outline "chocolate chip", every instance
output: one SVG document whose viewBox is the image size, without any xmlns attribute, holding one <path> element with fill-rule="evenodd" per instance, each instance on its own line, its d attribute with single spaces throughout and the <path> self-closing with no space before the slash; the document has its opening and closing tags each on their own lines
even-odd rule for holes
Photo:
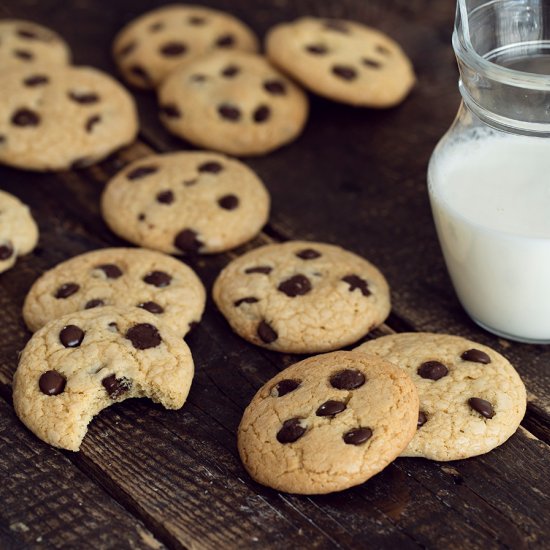
<svg viewBox="0 0 550 550">
<path fill-rule="evenodd" d="M 359 445 L 363 444 L 371 438 L 373 433 L 370 428 L 358 428 L 347 431 L 343 436 L 343 439 L 346 444 L 351 445 Z"/>
<path fill-rule="evenodd" d="M 206 23 L 206 19 L 202 17 L 198 16 L 192 16 L 188 18 L 188 20 L 189 24 L 193 25 L 198 26 L 204 25 Z"/>
<path fill-rule="evenodd" d="M 159 168 L 153 165 L 148 165 L 146 166 L 141 166 L 134 169 L 129 172 L 126 176 L 128 180 L 134 180 L 139 179 L 157 172 Z"/>
<path fill-rule="evenodd" d="M 448 374 L 448 368 L 442 363 L 438 361 L 429 361 L 421 364 L 417 371 L 417 372 L 422 378 L 429 379 L 436 381 Z"/>
<path fill-rule="evenodd" d="M 60 331 L 59 338 L 64 347 L 69 348 L 79 347 L 83 340 L 85 335 L 84 331 L 75 325 L 67 325 Z"/>
<path fill-rule="evenodd" d="M 160 191 L 156 196 L 156 199 L 159 203 L 168 205 L 173 203 L 174 201 L 174 193 L 170 190 Z"/>
<path fill-rule="evenodd" d="M 492 405 L 489 401 L 477 397 L 473 397 L 468 399 L 468 403 L 472 409 L 476 411 L 486 418 L 490 419 L 494 417 L 495 413 L 494 409 Z"/>
<path fill-rule="evenodd" d="M 381 63 L 375 60 L 370 59 L 366 58 L 363 58 L 362 61 L 363 65 L 367 66 L 368 67 L 377 69 L 381 67 Z"/>
<path fill-rule="evenodd" d="M 253 297 L 245 297 L 235 301 L 234 304 L 235 307 L 239 307 L 241 304 L 246 303 L 257 303 L 259 300 L 257 298 Z"/>
<path fill-rule="evenodd" d="M 231 47 L 235 44 L 235 39 L 233 35 L 229 34 L 226 34 L 219 37 L 216 42 L 216 46 L 224 48 Z"/>
<path fill-rule="evenodd" d="M 224 209 L 228 210 L 232 210 L 236 209 L 239 205 L 239 201 L 238 197 L 232 194 L 228 194 L 220 198 L 218 201 L 219 206 Z"/>
<path fill-rule="evenodd" d="M 253 114 L 253 118 L 256 123 L 261 123 L 266 121 L 270 118 L 271 114 L 271 110 L 268 106 L 264 105 L 261 105 L 255 110 Z"/>
<path fill-rule="evenodd" d="M 283 81 L 275 79 L 271 79 L 273 80 L 268 80 L 264 82 L 263 86 L 265 90 L 269 93 L 273 95 L 286 95 L 287 91 L 286 85 Z"/>
<path fill-rule="evenodd" d="M 17 33 L 20 37 L 28 39 L 35 40 L 39 38 L 37 34 L 35 32 L 25 29 L 17 29 Z"/>
<path fill-rule="evenodd" d="M 55 293 L 55 297 L 59 299 L 65 299 L 76 293 L 80 288 L 78 284 L 72 282 L 66 283 L 60 286 Z"/>
<path fill-rule="evenodd" d="M 114 400 L 119 398 L 123 394 L 127 392 L 131 387 L 131 381 L 124 377 L 119 379 L 113 374 L 106 377 L 102 380 L 102 384 L 110 397 Z"/>
<path fill-rule="evenodd" d="M 156 270 L 148 273 L 143 277 L 143 281 L 148 284 L 152 285 L 158 288 L 163 288 L 169 285 L 172 280 L 172 276 L 165 272 Z"/>
<path fill-rule="evenodd" d="M 50 395 L 50 396 L 57 395 L 63 392 L 65 388 L 66 382 L 66 378 L 55 370 L 49 370 L 42 374 L 39 379 L 39 387 L 43 394 Z"/>
<path fill-rule="evenodd" d="M 349 291 L 352 292 L 358 289 L 361 291 L 364 296 L 368 296 L 372 294 L 371 293 L 368 287 L 367 281 L 356 275 L 348 275 L 344 277 L 343 276 L 342 281 L 346 282 L 350 286 Z"/>
<path fill-rule="evenodd" d="M 303 250 L 296 252 L 295 255 L 299 258 L 305 260 L 309 260 L 316 259 L 320 257 L 321 257 L 321 253 L 313 249 L 303 249 Z"/>
<path fill-rule="evenodd" d="M 321 44 L 310 44 L 312 45 L 308 45 L 304 48 L 310 53 L 316 55 L 324 55 L 328 53 L 328 48 L 325 46 Z"/>
<path fill-rule="evenodd" d="M 284 379 L 276 384 L 276 385 L 272 387 L 271 392 L 271 396 L 276 397 L 281 397 L 296 390 L 301 384 L 301 380 L 288 379 Z"/>
<path fill-rule="evenodd" d="M 86 105 L 95 103 L 99 102 L 100 98 L 96 93 L 92 92 L 83 92 L 81 93 L 72 91 L 67 94 L 69 98 L 77 103 Z"/>
<path fill-rule="evenodd" d="M 491 363 L 491 360 L 488 354 L 480 350 L 476 349 L 469 349 L 462 353 L 461 358 L 466 361 L 475 362 L 485 364 Z"/>
<path fill-rule="evenodd" d="M 355 79 L 357 77 L 357 73 L 355 69 L 351 67 L 343 65 L 334 65 L 332 68 L 332 73 L 336 76 L 344 80 L 350 81 Z"/>
<path fill-rule="evenodd" d="M 156 327 L 147 323 L 142 323 L 132 326 L 126 333 L 125 338 L 131 341 L 133 345 L 136 349 L 143 350 L 156 347 L 160 345 L 162 341 L 161 337 Z"/>
<path fill-rule="evenodd" d="M 134 42 L 130 42 L 121 48 L 118 53 L 119 56 L 124 57 L 130 54 L 136 47 L 136 43 Z"/>
<path fill-rule="evenodd" d="M 35 55 L 31 52 L 27 50 L 26 50 L 17 49 L 13 51 L 13 55 L 18 58 L 25 61 L 29 61 L 33 59 Z"/>
<path fill-rule="evenodd" d="M 143 213 L 140 213 L 138 216 L 138 220 L 141 221 L 145 221 L 146 217 L 147 216 Z"/>
<path fill-rule="evenodd" d="M 164 23 L 160 21 L 157 21 L 149 26 L 149 31 L 154 33 L 159 31 L 163 29 L 164 27 Z"/>
<path fill-rule="evenodd" d="M 185 53 L 188 47 L 182 42 L 177 42 L 173 41 L 165 44 L 161 46 L 159 50 L 161 54 L 167 57 L 172 57 L 179 56 Z"/>
<path fill-rule="evenodd" d="M 348 26 L 344 23 L 342 21 L 334 20 L 329 20 L 325 21 L 325 29 L 331 30 L 346 34 L 349 32 Z"/>
<path fill-rule="evenodd" d="M 208 161 L 198 166 L 198 172 L 201 173 L 209 173 L 216 174 L 222 171 L 223 170 L 223 166 L 218 162 L 214 161 Z"/>
<path fill-rule="evenodd" d="M 99 115 L 91 115 L 86 122 L 85 126 L 86 132 L 91 133 L 93 129 L 93 127 L 101 121 L 101 116 Z"/>
<path fill-rule="evenodd" d="M 306 431 L 305 427 L 301 425 L 302 419 L 298 418 L 291 418 L 293 419 L 286 420 L 281 428 L 277 433 L 276 437 L 279 442 L 283 444 L 292 443 L 296 441 L 304 435 Z"/>
<path fill-rule="evenodd" d="M 14 125 L 23 127 L 30 126 L 38 126 L 40 122 L 40 118 L 38 114 L 31 110 L 25 108 L 21 108 L 16 111 L 12 116 L 11 121 Z"/>
<path fill-rule="evenodd" d="M 342 390 L 354 390 L 364 385 L 366 381 L 364 374 L 358 370 L 352 369 L 345 369 L 337 372 L 332 375 L 329 380 L 332 387 Z"/>
<path fill-rule="evenodd" d="M 277 332 L 265 321 L 263 319 L 258 325 L 257 330 L 257 334 L 262 341 L 267 344 L 272 343 L 277 340 L 278 336 Z"/>
<path fill-rule="evenodd" d="M 301 274 L 297 274 L 282 282 L 278 285 L 278 290 L 290 297 L 294 297 L 307 294 L 312 288 L 311 283 L 307 277 Z"/>
<path fill-rule="evenodd" d="M 271 267 L 267 266 L 256 266 L 258 267 L 253 267 L 245 269 L 244 273 L 247 274 L 259 273 L 262 274 L 267 274 L 271 273 L 272 269 Z"/>
<path fill-rule="evenodd" d="M 137 306 L 148 311 L 151 313 L 156 314 L 161 314 L 164 312 L 164 308 L 158 304 L 152 301 L 148 301 L 140 304 Z"/>
<path fill-rule="evenodd" d="M 194 230 L 190 229 L 184 229 L 177 234 L 174 240 L 174 245 L 180 250 L 184 252 L 189 252 L 191 253 L 198 252 L 203 245 L 202 241 L 198 238 L 198 234 Z"/>
<path fill-rule="evenodd" d="M 166 104 L 161 106 L 160 106 L 159 110 L 161 114 L 169 118 L 181 118 L 181 112 L 179 108 L 174 104 Z"/>
<path fill-rule="evenodd" d="M 147 72 L 142 66 L 138 65 L 132 65 L 129 70 L 134 76 L 136 76 L 145 82 L 146 84 L 150 85 L 152 84 L 152 80 L 150 76 Z"/>
<path fill-rule="evenodd" d="M 116 279 L 122 276 L 123 274 L 122 270 L 118 266 L 114 264 L 102 264 L 95 266 L 95 269 L 101 270 L 107 278 L 112 279 Z"/>
<path fill-rule="evenodd" d="M 342 412 L 346 409 L 346 405 L 344 402 L 333 400 L 329 400 L 324 403 L 317 408 L 316 415 L 319 416 L 334 416 Z"/>
<path fill-rule="evenodd" d="M 223 104 L 218 107 L 218 112 L 221 117 L 225 119 L 233 122 L 237 121 L 241 118 L 241 114 L 240 110 L 236 107 L 227 104 Z"/>
<path fill-rule="evenodd" d="M 14 253 L 14 250 L 12 244 L 8 242 L 0 246 L 0 261 L 4 261 L 12 257 Z"/>
<path fill-rule="evenodd" d="M 93 300 L 89 300 L 85 305 L 85 309 L 91 309 L 97 307 L 103 306 L 104 305 L 104 301 L 100 299 L 91 299 Z"/>
<path fill-rule="evenodd" d="M 237 75 L 240 71 L 239 67 L 235 65 L 230 65 L 228 66 L 222 70 L 221 75 L 227 78 L 232 78 Z"/>
<path fill-rule="evenodd" d="M 428 418 L 426 414 L 422 411 L 419 411 L 417 423 L 417 428 L 419 428 L 421 427 L 427 422 Z"/>
<path fill-rule="evenodd" d="M 49 83 L 49 77 L 45 75 L 35 75 L 28 77 L 23 80 L 23 84 L 28 87 L 34 87 L 43 85 Z"/>
</svg>

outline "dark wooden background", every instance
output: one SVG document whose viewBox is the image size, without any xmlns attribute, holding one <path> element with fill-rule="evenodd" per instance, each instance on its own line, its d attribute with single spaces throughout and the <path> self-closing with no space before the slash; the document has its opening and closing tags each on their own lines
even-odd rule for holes
<svg viewBox="0 0 550 550">
<path fill-rule="evenodd" d="M 453 0 L 196 0 L 235 13 L 262 35 L 273 24 L 305 14 L 351 18 L 379 27 L 399 40 L 414 62 L 420 84 L 400 107 L 388 111 L 360 110 L 313 97 L 311 117 L 303 136 L 295 143 L 269 156 L 248 161 L 265 181 L 273 196 L 273 213 L 264 233 L 252 245 L 295 238 L 335 242 L 369 258 L 384 271 L 392 287 L 393 313 L 381 332 L 423 330 L 460 334 L 492 346 L 513 360 L 529 391 L 529 410 L 521 428 L 506 444 L 486 456 L 443 464 L 419 459 L 400 459 L 362 486 L 337 494 L 312 498 L 280 494 L 252 483 L 238 460 L 235 432 L 244 408 L 261 384 L 297 358 L 254 348 L 233 334 L 210 300 L 202 323 L 188 338 L 198 368 L 189 399 L 182 410 L 169 412 L 147 401 L 135 400 L 111 407 L 95 419 L 79 453 L 64 453 L 41 443 L 20 424 L 12 411 L 10 383 L 19 354 L 29 337 L 19 314 L 25 294 L 39 274 L 63 260 L 90 249 L 125 244 L 110 233 L 100 218 L 98 200 L 105 181 L 127 161 L 151 152 L 187 148 L 187 144 L 170 137 L 158 123 L 153 94 L 136 93 L 143 122 L 139 142 L 100 165 L 83 171 L 42 175 L 0 167 L 0 186 L 30 204 L 42 231 L 38 249 L 0 279 L 0 548 L 265 548 L 550 548 L 549 514 L 550 346 L 530 346 L 503 341 L 477 328 L 465 315 L 455 297 L 442 260 L 430 214 L 426 186 L 426 168 L 431 151 L 452 120 L 458 106 L 457 73 L 450 43 L 454 10 Z M 0 17 L 30 18 L 58 30 L 73 47 L 75 63 L 94 65 L 116 74 L 110 55 L 110 42 L 118 29 L 135 16 L 161 3 L 143 0 L 0 0 Z M 238 252 L 200 259 L 193 265 L 209 289 L 218 271 Z"/>
</svg>

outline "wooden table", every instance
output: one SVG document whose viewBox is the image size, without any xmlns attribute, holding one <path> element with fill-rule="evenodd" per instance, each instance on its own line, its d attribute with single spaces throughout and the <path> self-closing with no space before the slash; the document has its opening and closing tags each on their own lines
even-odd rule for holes
<svg viewBox="0 0 550 550">
<path fill-rule="evenodd" d="M 453 0 L 209 0 L 202 3 L 231 11 L 252 25 L 261 36 L 272 24 L 304 14 L 355 18 L 383 29 L 400 41 L 413 59 L 420 83 L 401 107 L 385 111 L 359 110 L 312 97 L 311 119 L 300 140 L 266 157 L 247 161 L 265 180 L 273 196 L 273 212 L 266 230 L 253 244 L 231 253 L 191 262 L 209 289 L 220 268 L 246 249 L 267 242 L 298 238 L 338 243 L 374 261 L 386 275 L 392 287 L 393 312 L 381 332 L 410 330 L 448 332 L 469 337 L 491 346 L 512 359 L 529 390 L 529 408 L 521 428 L 506 444 L 485 456 L 446 464 L 419 459 L 400 459 L 362 486 L 337 494 L 311 498 L 281 494 L 253 483 L 238 461 L 235 432 L 243 410 L 257 389 L 279 370 L 298 359 L 253 347 L 234 335 L 210 300 L 201 325 L 188 338 L 198 368 L 189 399 L 181 411 L 167 411 L 143 399 L 112 406 L 95 418 L 79 453 L 62 452 L 42 443 L 23 427 L 12 410 L 10 383 L 21 350 L 29 337 L 19 314 L 25 294 L 38 275 L 59 262 L 87 250 L 125 244 L 107 229 L 99 214 L 98 202 L 104 182 L 126 162 L 151 152 L 187 148 L 184 143 L 170 137 L 158 123 L 153 94 L 136 93 L 143 123 L 139 141 L 102 164 L 85 170 L 44 175 L 0 168 L 0 186 L 30 203 L 42 233 L 38 249 L 0 277 L 0 549 L 19 548 L 306 548 L 550 548 L 549 526 L 550 346 L 521 345 L 496 338 L 475 326 L 460 307 L 447 276 L 433 226 L 426 189 L 426 166 L 433 147 L 451 122 L 458 106 L 457 73 L 450 43 L 454 10 Z M 91 1 L 33 0 L 1 0 L 0 16 L 30 18 L 59 30 L 72 45 L 76 63 L 96 65 L 116 75 L 110 56 L 110 40 L 124 23 L 158 3 L 142 0 Z"/>
</svg>

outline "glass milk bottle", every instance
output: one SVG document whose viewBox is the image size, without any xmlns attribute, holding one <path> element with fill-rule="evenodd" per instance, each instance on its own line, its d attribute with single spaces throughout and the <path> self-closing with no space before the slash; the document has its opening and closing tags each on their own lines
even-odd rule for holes
<svg viewBox="0 0 550 550">
<path fill-rule="evenodd" d="M 428 189 L 437 232 L 448 270 L 460 301 L 473 320 L 487 330 L 513 340 L 536 343 L 550 343 L 550 0 L 459 0 L 453 39 L 460 72 L 459 89 L 463 99 L 456 120 L 433 152 L 428 171 Z"/>
</svg>

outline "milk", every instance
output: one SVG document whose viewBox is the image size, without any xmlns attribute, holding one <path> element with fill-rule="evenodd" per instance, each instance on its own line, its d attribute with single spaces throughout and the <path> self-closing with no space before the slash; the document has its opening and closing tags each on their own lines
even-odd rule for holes
<svg viewBox="0 0 550 550">
<path fill-rule="evenodd" d="M 526 341 L 550 342 L 550 139 L 515 136 L 489 131 L 483 133 L 479 132 L 466 135 L 437 149 L 431 161 L 428 176 L 430 200 L 438 234 L 448 270 L 461 303 L 475 321 L 491 331 L 509 338 Z"/>
</svg>

